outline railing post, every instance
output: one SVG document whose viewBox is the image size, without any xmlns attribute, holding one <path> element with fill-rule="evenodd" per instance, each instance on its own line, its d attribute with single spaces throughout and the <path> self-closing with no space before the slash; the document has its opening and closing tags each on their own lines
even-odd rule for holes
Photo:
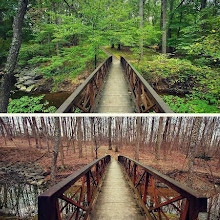
<svg viewBox="0 0 220 220">
<path fill-rule="evenodd" d="M 97 183 L 98 185 L 100 181 L 99 170 L 99 164 L 97 162 L 96 167 L 96 173 Z"/>
<path fill-rule="evenodd" d="M 133 164 L 134 168 L 133 173 L 133 183 L 135 186 L 136 182 L 136 172 L 137 166 L 134 162 L 134 166 Z"/>
<path fill-rule="evenodd" d="M 58 220 L 57 216 L 56 203 L 56 198 L 49 197 L 45 196 L 39 196 L 38 199 L 38 220 Z"/>
<path fill-rule="evenodd" d="M 86 175 L 86 179 L 87 189 L 87 198 L 88 206 L 90 204 L 91 200 L 91 192 L 90 177 L 90 173 L 89 171 Z"/>
<path fill-rule="evenodd" d="M 149 173 L 147 172 L 146 171 L 145 178 L 144 192 L 143 199 L 143 200 L 146 205 L 147 199 L 148 188 L 149 182 Z"/>
</svg>

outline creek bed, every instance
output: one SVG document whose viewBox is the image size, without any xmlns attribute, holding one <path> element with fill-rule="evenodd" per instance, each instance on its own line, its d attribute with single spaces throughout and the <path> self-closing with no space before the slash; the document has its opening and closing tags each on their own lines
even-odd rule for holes
<svg viewBox="0 0 220 220">
<path fill-rule="evenodd" d="M 38 195 L 39 195 L 47 188 L 44 186 L 40 186 L 22 183 L 1 183 L 0 186 L 0 219 L 16 219 L 11 216 L 15 216 L 21 219 L 33 219 L 37 214 L 37 201 Z"/>
<path fill-rule="evenodd" d="M 56 106 L 54 107 L 59 108 L 63 103 L 63 102 L 73 93 L 68 91 L 60 92 L 55 92 L 43 94 L 44 93 L 28 93 L 21 91 L 15 91 L 11 96 L 12 99 L 18 99 L 24 96 L 38 96 L 45 95 L 42 101 L 47 101 L 49 102 L 48 106 Z"/>
</svg>

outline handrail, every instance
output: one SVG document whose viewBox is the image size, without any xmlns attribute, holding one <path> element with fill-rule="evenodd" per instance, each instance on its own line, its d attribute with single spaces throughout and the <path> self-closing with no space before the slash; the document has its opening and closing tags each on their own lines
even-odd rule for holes
<svg viewBox="0 0 220 220">
<path fill-rule="evenodd" d="M 199 194 L 194 190 L 180 183 L 148 166 L 142 164 L 137 161 L 132 159 L 128 157 L 119 155 L 118 160 L 123 166 L 128 178 L 131 185 L 139 199 L 141 205 L 149 219 L 161 219 L 162 214 L 166 219 L 170 219 L 169 209 L 168 206 L 173 208 L 175 211 L 177 216 L 182 220 L 193 220 L 197 219 L 199 212 L 207 212 L 207 198 Z"/>
<path fill-rule="evenodd" d="M 137 107 L 140 113 L 154 112 L 165 113 L 174 113 L 160 97 L 156 92 L 147 82 L 131 64 L 123 57 L 121 57 L 121 63 L 124 69 L 125 69 L 125 73 L 135 97 L 137 101 Z"/>
<path fill-rule="evenodd" d="M 41 220 L 80 219 L 87 219 L 88 216 L 91 209 L 98 190 L 101 184 L 102 180 L 106 167 L 111 160 L 111 156 L 108 155 L 96 160 L 84 167 L 80 170 L 75 172 L 71 175 L 59 183 L 49 189 L 38 197 L 38 219 Z"/>
<path fill-rule="evenodd" d="M 112 62 L 112 56 L 108 58 L 94 70 L 86 80 L 74 91 L 58 109 L 55 113 L 61 113 L 74 112 L 77 108 L 81 111 L 85 113 L 87 113 L 92 112 L 95 104 L 95 99 L 97 96 L 99 92 L 104 79 Z"/>
</svg>

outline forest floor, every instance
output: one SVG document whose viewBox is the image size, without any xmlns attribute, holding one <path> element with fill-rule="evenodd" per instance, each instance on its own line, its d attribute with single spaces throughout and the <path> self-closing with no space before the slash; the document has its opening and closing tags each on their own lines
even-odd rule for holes
<svg viewBox="0 0 220 220">
<path fill-rule="evenodd" d="M 36 149 L 34 140 L 31 140 L 31 147 L 29 147 L 28 141 L 21 138 L 10 141 L 7 140 L 7 146 L 5 146 L 4 140 L 0 138 L 0 163 L 6 165 L 10 164 L 12 165 L 18 163 L 31 163 L 36 164 L 43 168 L 44 171 L 50 174 L 52 155 L 52 149 L 49 153 L 46 148 L 46 143 L 42 142 L 43 148 Z M 144 149 L 146 150 L 140 150 L 140 156 L 139 161 L 144 164 L 153 168 L 183 183 L 186 183 L 188 172 L 188 158 L 182 153 L 175 151 L 168 153 L 166 160 L 162 159 L 156 162 L 154 153 L 150 150 Z M 208 196 L 213 194 L 220 193 L 220 170 L 218 166 L 218 158 L 214 158 L 209 161 L 206 161 L 202 159 L 195 159 L 194 177 L 193 184 L 193 188 L 200 192 L 204 193 Z M 77 148 L 75 154 L 72 149 L 67 149 L 64 143 L 64 150 L 65 166 L 63 167 L 59 156 L 57 166 L 58 167 L 57 182 L 66 177 L 75 171 L 81 168 L 94 160 L 94 149 L 92 156 L 91 151 L 92 145 L 88 143 L 86 148 L 83 149 L 83 158 L 79 158 L 78 151 Z M 119 154 L 134 158 L 133 146 L 120 147 L 119 152 L 114 152 L 114 145 L 112 150 L 108 150 L 108 146 L 103 145 L 98 150 L 98 157 L 100 157 L 109 154 L 117 160 Z M 45 179 L 47 182 L 50 178 L 49 174 Z M 54 143 L 49 143 L 52 148 Z"/>
</svg>

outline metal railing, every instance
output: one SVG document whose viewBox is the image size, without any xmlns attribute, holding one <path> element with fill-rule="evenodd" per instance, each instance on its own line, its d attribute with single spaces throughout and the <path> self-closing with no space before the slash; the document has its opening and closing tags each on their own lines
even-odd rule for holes
<svg viewBox="0 0 220 220">
<path fill-rule="evenodd" d="M 125 70 L 125 74 L 135 97 L 137 105 L 138 111 L 141 113 L 147 113 L 151 112 L 162 113 L 173 113 L 173 112 L 160 97 L 156 92 L 147 82 L 138 72 L 125 58 L 121 57 L 121 63 L 123 67 Z"/>
<path fill-rule="evenodd" d="M 76 219 L 74 220 L 83 219 L 87 219 L 97 193 L 100 187 L 105 170 L 107 166 L 111 159 L 110 154 L 94 161 L 80 170 L 74 173 L 42 194 L 38 198 L 38 220 L 49 220 L 72 219 Z"/>
<path fill-rule="evenodd" d="M 194 220 L 198 218 L 199 212 L 207 212 L 207 198 L 198 194 L 198 193 L 182 184 L 172 179 L 167 176 L 162 174 L 150 167 L 143 165 L 136 161 L 127 157 L 123 156 L 118 156 L 118 160 L 123 167 L 130 184 L 134 191 L 137 196 L 141 206 L 144 210 L 149 220 L 150 219 L 173 219 L 190 220 Z"/>
<path fill-rule="evenodd" d="M 91 75 L 74 91 L 58 109 L 56 113 L 80 112 L 85 113 L 89 113 L 93 111 L 94 109 L 95 104 L 95 100 L 100 90 L 109 68 L 111 63 L 112 63 L 112 56 L 111 56 L 107 59 L 95 69 Z"/>
</svg>

